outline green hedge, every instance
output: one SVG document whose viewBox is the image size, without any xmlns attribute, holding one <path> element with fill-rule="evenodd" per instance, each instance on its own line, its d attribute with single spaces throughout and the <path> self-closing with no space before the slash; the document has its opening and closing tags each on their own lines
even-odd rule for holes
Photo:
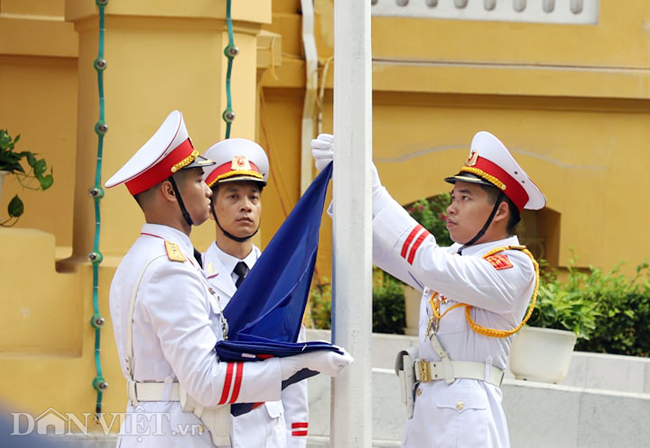
<svg viewBox="0 0 650 448">
<path fill-rule="evenodd" d="M 380 333 L 403 334 L 406 323 L 405 314 L 405 307 L 404 284 L 388 274 L 375 267 L 375 285 L 373 288 L 373 332 Z"/>
<path fill-rule="evenodd" d="M 403 329 L 405 325 L 405 308 L 404 287 L 401 282 L 375 267 L 374 273 L 373 304 L 373 332 L 384 333 L 403 334 Z M 311 291 L 306 320 L 310 328 L 331 329 L 331 285 L 326 278 L 321 283 L 314 286 Z"/>
<path fill-rule="evenodd" d="M 649 265 L 647 260 L 636 267 L 634 277 L 630 278 L 619 272 L 620 264 L 607 273 L 598 268 L 590 267 L 588 271 L 569 279 L 567 287 L 579 291 L 584 299 L 594 302 L 595 325 L 589 339 L 579 339 L 576 345 L 576 350 L 583 351 L 649 357 L 650 353 L 650 272 Z"/>
</svg>

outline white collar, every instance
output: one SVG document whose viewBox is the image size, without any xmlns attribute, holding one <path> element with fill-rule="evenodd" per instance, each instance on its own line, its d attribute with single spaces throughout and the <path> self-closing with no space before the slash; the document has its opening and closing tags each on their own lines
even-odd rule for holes
<svg viewBox="0 0 650 448">
<path fill-rule="evenodd" d="M 141 235 L 149 235 L 171 241 L 178 245 L 183 253 L 187 255 L 193 255 L 194 251 L 194 248 L 188 235 L 177 229 L 165 225 L 145 223 L 141 229 Z"/>
<path fill-rule="evenodd" d="M 235 266 L 238 262 L 243 261 L 247 266 L 250 270 L 254 265 L 259 257 L 260 251 L 254 244 L 252 249 L 248 255 L 242 260 L 238 259 L 238 258 L 226 253 L 218 247 L 215 240 L 211 245 L 210 249 L 212 250 L 225 269 L 226 272 L 230 273 L 234 270 Z"/>
<path fill-rule="evenodd" d="M 505 246 L 518 245 L 520 244 L 517 236 L 515 235 L 504 239 L 488 242 L 468 246 L 463 249 L 463 255 L 481 255 L 488 252 L 488 251 L 497 247 Z M 457 253 L 462 245 L 455 242 L 453 245 L 449 247 L 449 253 Z"/>
</svg>

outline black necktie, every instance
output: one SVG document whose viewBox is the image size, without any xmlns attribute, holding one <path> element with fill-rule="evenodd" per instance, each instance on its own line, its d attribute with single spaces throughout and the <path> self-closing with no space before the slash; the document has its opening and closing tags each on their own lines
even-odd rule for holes
<svg viewBox="0 0 650 448">
<path fill-rule="evenodd" d="M 236 265 L 233 271 L 238 277 L 235 284 L 236 288 L 240 288 L 239 287 L 248 273 L 249 269 L 246 264 L 242 261 L 241 261 L 236 264 Z"/>
<path fill-rule="evenodd" d="M 195 247 L 194 249 L 194 257 L 197 262 L 201 268 L 203 267 L 202 264 L 202 257 L 201 252 L 199 252 Z"/>
</svg>

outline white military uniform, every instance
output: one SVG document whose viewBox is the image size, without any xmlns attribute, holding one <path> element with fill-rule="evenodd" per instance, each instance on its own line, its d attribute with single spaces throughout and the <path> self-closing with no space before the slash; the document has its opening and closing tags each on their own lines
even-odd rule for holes
<svg viewBox="0 0 650 448">
<path fill-rule="evenodd" d="M 280 400 L 282 380 L 305 368 L 337 377 L 354 359 L 347 353 L 312 353 L 280 359 L 275 358 L 253 363 L 219 361 L 214 345 L 225 335 L 222 307 L 194 257 L 194 250 L 189 237 L 191 227 L 195 224 L 180 198 L 180 192 L 172 175 L 180 170 L 213 166 L 214 162 L 199 155 L 192 145 L 181 112 L 176 110 L 171 112 L 157 131 L 105 184 L 108 189 L 124 183 L 134 197 L 166 181 L 178 197 L 179 213 L 188 225 L 178 224 L 173 213 L 168 219 L 152 218 L 154 222 L 143 225 L 141 235 L 120 263 L 112 281 L 110 295 L 110 309 L 121 367 L 126 378 L 129 403 L 117 445 L 124 447 L 199 447 L 230 446 L 230 404 L 275 401 Z M 193 201 L 204 200 L 207 214 L 208 187 L 203 183 L 205 197 L 192 196 Z M 143 209 L 159 211 L 158 203 L 149 204 L 145 196 Z M 158 198 L 167 193 L 155 189 L 151 194 Z"/>
<path fill-rule="evenodd" d="M 119 265 L 111 285 L 110 304 L 112 321 L 123 373 L 128 380 L 131 376 L 127 369 L 129 304 L 139 276 L 143 272 L 136 295 L 133 316 L 134 381 L 163 383 L 164 391 L 160 401 L 129 403 L 118 447 L 214 447 L 210 435 L 193 412 L 183 412 L 179 401 L 169 401 L 174 383 L 179 382 L 196 401 L 205 407 L 236 402 L 274 401 L 280 399 L 280 362 L 276 359 L 258 363 L 233 363 L 219 362 L 214 346 L 222 337 L 221 305 L 210 291 L 204 275 L 193 258 L 193 248 L 189 237 L 178 230 L 162 225 L 144 224 L 140 236 Z M 185 261 L 172 261 L 166 248 L 166 241 L 176 244 Z"/>
<path fill-rule="evenodd" d="M 266 447 L 271 448 L 302 448 L 306 446 L 306 437 L 308 429 L 308 405 L 307 382 L 303 380 L 287 387 L 283 390 L 281 401 L 267 402 L 245 414 L 232 418 L 232 448 Z M 232 273 L 236 264 L 240 260 L 224 252 L 213 242 L 203 256 L 203 265 L 209 281 L 224 307 L 236 291 L 235 280 Z M 243 260 L 251 270 L 260 255 L 260 249 L 253 245 L 253 251 Z M 305 340 L 304 326 L 298 340 Z"/>
<path fill-rule="evenodd" d="M 461 246 L 441 247 L 436 244 L 435 238 L 413 219 L 382 187 L 375 168 L 373 174 L 373 259 L 378 266 L 423 292 L 420 309 L 419 334 L 419 358 L 413 375 L 422 380 L 417 387 L 412 417 L 408 420 L 403 441 L 403 447 L 423 448 L 464 447 L 508 448 L 509 440 L 500 387 L 507 361 L 512 337 L 496 338 L 477 333 L 470 325 L 463 304 L 469 305 L 471 319 L 482 327 L 507 332 L 519 327 L 536 285 L 536 267 L 530 257 L 520 250 L 496 250 L 519 244 L 516 237 L 474 245 L 491 222 L 492 216 L 463 251 L 463 255 L 457 254 Z M 495 187 L 519 209 L 537 210 L 545 206 L 546 200 L 541 192 L 498 139 L 488 132 L 480 131 L 473 137 L 469 157 L 458 174 L 445 179 L 448 183 L 465 182 Z M 310 143 L 317 168 L 321 171 L 333 158 L 333 135 L 321 135 Z M 410 377 L 410 370 L 405 361 L 400 368 L 399 358 L 395 370 L 404 379 Z M 430 298 L 438 313 L 443 318 L 429 321 L 433 311 Z M 501 202 L 495 201 L 493 214 Z M 405 402 L 409 405 L 409 394 L 405 394 Z"/>
<path fill-rule="evenodd" d="M 284 389 L 282 393 L 282 401 L 268 401 L 247 413 L 232 419 L 232 440 L 234 448 L 266 447 L 271 448 L 306 448 L 308 429 L 308 394 L 306 381 L 300 381 Z M 204 153 L 205 157 L 215 161 L 215 165 L 204 169 L 204 179 L 209 187 L 233 181 L 256 182 L 262 187 L 266 185 L 269 171 L 268 159 L 263 148 L 255 142 L 240 138 L 231 138 L 219 142 L 213 145 Z M 214 242 L 203 255 L 203 265 L 209 280 L 223 304 L 227 304 L 236 291 L 234 268 L 239 261 L 244 261 L 250 271 L 260 256 L 260 251 L 255 245 L 245 260 L 240 260 L 222 251 Z M 304 326 L 299 336 L 299 341 L 306 341 Z"/>
<path fill-rule="evenodd" d="M 509 268 L 498 269 L 482 257 L 491 249 L 518 244 L 517 237 L 467 247 L 461 256 L 456 253 L 460 246 L 456 244 L 448 248 L 437 246 L 434 238 L 420 227 L 398 203 L 387 197 L 388 202 L 373 219 L 373 259 L 378 266 L 415 287 L 423 290 L 419 319 L 420 359 L 439 362 L 439 357 L 426 336 L 428 321 L 432 311 L 428 302 L 433 290 L 447 298 L 447 303 L 441 305 L 441 313 L 458 302 L 472 305 L 471 315 L 475 321 L 484 327 L 507 330 L 514 328 L 521 322 L 535 286 L 535 269 L 528 256 L 517 250 L 502 252 L 513 266 Z M 502 406 L 502 393 L 498 387 L 477 379 L 458 379 L 449 385 L 443 380 L 420 383 L 416 395 L 413 417 L 408 420 L 403 441 L 403 447 L 479 447 L 502 448 L 509 446 L 508 430 Z M 487 370 L 492 365 L 501 369 L 506 369 L 511 338 L 489 338 L 471 330 L 462 307 L 453 310 L 439 321 L 438 339 L 453 361 L 472 361 L 485 363 Z M 418 242 L 420 234 L 424 239 Z"/>
<path fill-rule="evenodd" d="M 225 335 L 222 307 L 194 257 L 194 250 L 189 237 L 190 230 L 195 223 L 180 199 L 180 192 L 172 175 L 180 170 L 213 166 L 214 162 L 199 155 L 192 145 L 181 112 L 176 110 L 171 112 L 157 131 L 105 184 L 108 189 L 123 184 L 135 198 L 159 184 L 161 190 L 150 191 L 155 200 L 164 196 L 163 188 L 171 187 L 178 198 L 179 211 L 188 226 L 176 222 L 177 215 L 166 215 L 169 219 L 146 216 L 156 222 L 143 225 L 141 234 L 119 265 L 111 284 L 110 309 L 121 367 L 126 378 L 129 403 L 117 444 L 122 447 L 150 447 L 154 448 L 230 446 L 230 404 L 275 401 L 281 399 L 281 381 L 306 368 L 337 377 L 354 359 L 348 354 L 329 352 L 303 354 L 294 357 L 266 359 L 260 362 L 220 362 L 214 347 Z M 145 210 L 169 212 L 169 208 L 154 202 L 150 204 L 145 195 L 142 203 Z M 192 196 L 193 201 L 204 200 L 207 212 L 208 186 L 203 184 L 205 197 Z"/>
</svg>

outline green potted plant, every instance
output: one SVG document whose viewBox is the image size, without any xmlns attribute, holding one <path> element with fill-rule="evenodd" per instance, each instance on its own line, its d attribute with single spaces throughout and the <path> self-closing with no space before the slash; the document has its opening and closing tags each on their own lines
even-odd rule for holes
<svg viewBox="0 0 650 448">
<path fill-rule="evenodd" d="M 7 130 L 0 129 L 0 196 L 2 191 L 2 185 L 5 177 L 10 174 L 15 175 L 17 180 L 23 188 L 34 190 L 45 190 L 51 187 L 53 183 L 53 179 L 52 168 L 48 169 L 46 160 L 37 158 L 35 153 L 28 151 L 15 151 L 15 147 L 20 139 L 20 135 L 17 135 L 14 140 L 9 134 Z M 23 201 L 16 194 L 9 202 L 7 210 L 9 216 L 5 221 L 0 220 L 0 225 L 5 226 L 13 226 L 24 212 L 24 206 Z M 27 161 L 28 169 L 23 166 L 23 161 Z"/>
<path fill-rule="evenodd" d="M 597 303 L 586 292 L 584 288 L 585 273 L 570 265 L 564 282 L 559 279 L 557 271 L 547 271 L 542 274 L 535 308 L 527 324 L 518 333 L 513 341 L 510 353 L 510 369 L 517 379 L 521 379 L 552 383 L 558 383 L 566 376 L 577 339 L 589 339 L 596 326 L 596 319 L 599 314 Z"/>
</svg>

